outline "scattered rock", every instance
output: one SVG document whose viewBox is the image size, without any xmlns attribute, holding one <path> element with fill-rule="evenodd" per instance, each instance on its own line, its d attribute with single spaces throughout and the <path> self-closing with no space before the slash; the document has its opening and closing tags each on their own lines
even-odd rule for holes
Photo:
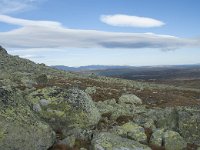
<svg viewBox="0 0 200 150">
<path fill-rule="evenodd" d="M 168 150 L 173 150 L 171 149 L 176 150 L 182 150 L 182 149 L 187 147 L 187 144 L 184 140 L 180 135 L 179 133 L 172 131 L 166 131 L 164 134 L 164 139 L 165 149 Z"/>
<path fill-rule="evenodd" d="M 49 101 L 45 99 L 41 99 L 39 102 L 41 106 L 48 106 L 50 102 Z"/>
<path fill-rule="evenodd" d="M 33 111 L 38 112 L 40 112 L 42 109 L 40 105 L 41 104 L 34 104 L 33 107 Z"/>
<path fill-rule="evenodd" d="M 136 105 L 140 104 L 141 105 L 142 104 L 142 100 L 140 98 L 133 94 L 125 94 L 121 96 L 118 101 L 119 104 L 125 103 L 126 104 L 134 104 L 132 105 L 136 104 Z"/>
<path fill-rule="evenodd" d="M 95 86 L 93 87 L 87 87 L 85 90 L 86 93 L 90 95 L 97 93 L 96 92 L 96 87 Z"/>
<path fill-rule="evenodd" d="M 150 139 L 150 143 L 157 146 L 163 146 L 164 143 L 163 138 L 164 133 L 164 129 L 158 129 L 154 132 L 153 133 Z"/>
<path fill-rule="evenodd" d="M 95 150 L 127 150 L 152 150 L 147 146 L 139 143 L 139 142 L 132 140 L 124 138 L 121 137 L 114 134 L 112 134 L 107 132 L 104 132 L 97 134 L 92 141 L 92 149 Z"/>
<path fill-rule="evenodd" d="M 121 126 L 117 127 L 113 129 L 113 132 L 123 137 L 124 137 L 137 141 L 144 143 L 148 142 L 147 141 L 147 137 L 145 133 L 144 128 L 143 128 L 132 122 L 129 122 Z"/>
</svg>

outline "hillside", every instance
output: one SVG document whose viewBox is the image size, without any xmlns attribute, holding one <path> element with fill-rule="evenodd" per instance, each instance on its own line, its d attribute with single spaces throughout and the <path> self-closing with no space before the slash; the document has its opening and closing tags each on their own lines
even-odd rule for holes
<svg viewBox="0 0 200 150">
<path fill-rule="evenodd" d="M 186 65 L 170 66 L 166 66 L 138 67 L 133 67 L 117 69 L 109 69 L 101 70 L 85 71 L 80 73 L 87 74 L 94 73 L 99 76 L 103 76 L 119 78 L 131 80 L 143 81 L 144 82 L 158 83 L 182 87 L 195 88 L 200 89 L 200 65 L 197 64 L 193 65 Z"/>
<path fill-rule="evenodd" d="M 182 86 L 176 87 L 172 85 L 160 84 L 108 77 L 103 77 L 92 74 L 85 74 L 71 73 L 51 68 L 42 64 L 37 64 L 29 60 L 10 55 L 0 46 L 0 149 L 6 150 L 63 150 L 74 149 L 105 150 L 110 149 L 151 150 L 163 149 L 170 150 L 175 149 L 180 150 L 182 149 L 195 150 L 200 146 L 200 110 L 200 89 L 191 87 L 187 88 Z"/>
</svg>

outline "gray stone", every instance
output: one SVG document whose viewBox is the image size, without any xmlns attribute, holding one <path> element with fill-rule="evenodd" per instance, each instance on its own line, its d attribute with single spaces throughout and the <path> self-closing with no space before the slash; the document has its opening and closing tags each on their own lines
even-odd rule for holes
<svg viewBox="0 0 200 150">
<path fill-rule="evenodd" d="M 78 89 L 72 89 L 66 90 L 61 88 L 55 87 L 50 87 L 46 88 L 40 89 L 31 93 L 27 98 L 27 99 L 33 103 L 40 103 L 41 101 L 41 96 L 42 94 L 42 99 L 48 99 L 49 102 L 45 101 L 45 104 L 49 103 L 46 107 L 41 107 L 42 111 L 39 111 L 39 116 L 45 120 L 48 123 L 55 129 L 60 128 L 70 130 L 74 128 L 87 128 L 97 124 L 101 116 L 90 96 L 83 91 L 82 91 Z M 52 118 L 55 118 L 55 122 L 51 122 Z"/>
<path fill-rule="evenodd" d="M 33 111 L 38 112 L 40 112 L 42 109 L 40 105 L 41 104 L 33 104 Z"/>
<path fill-rule="evenodd" d="M 97 93 L 96 92 L 96 87 L 87 87 L 85 90 L 86 93 L 90 95 L 93 94 Z"/>
<path fill-rule="evenodd" d="M 23 94 L 19 91 L 15 89 L 7 91 L 9 90 L 4 89 L 0 91 L 0 145 L 0 149 L 3 150 L 45 150 L 52 146 L 55 141 L 56 136 L 52 129 L 49 125 L 41 121 L 39 117 L 35 115 L 35 114 L 30 108 L 29 102 L 22 96 Z"/>
<path fill-rule="evenodd" d="M 121 126 L 115 127 L 112 131 L 112 132 L 121 136 L 124 137 L 137 141 L 145 143 L 147 142 L 147 137 L 144 131 L 144 128 L 132 122 L 129 122 Z"/>
<path fill-rule="evenodd" d="M 182 149 L 187 147 L 187 144 L 184 140 L 180 135 L 179 133 L 172 131 L 166 131 L 164 134 L 164 135 L 163 139 L 164 137 L 165 149 L 168 150 L 173 150 L 171 149 L 176 150 L 182 150 Z"/>
<path fill-rule="evenodd" d="M 183 107 L 179 108 L 178 115 L 179 113 L 179 132 L 184 139 L 188 142 L 190 143 L 194 143 L 198 145 L 200 145 L 200 107 L 198 106 L 196 107 Z"/>
<path fill-rule="evenodd" d="M 135 105 L 134 104 L 138 105 L 136 104 L 142 104 L 142 100 L 140 98 L 133 94 L 125 94 L 120 97 L 118 102 L 121 104 L 122 103 L 131 104 Z"/>
<path fill-rule="evenodd" d="M 150 143 L 157 146 L 162 146 L 164 133 L 164 129 L 159 129 L 155 131 L 152 135 L 150 139 Z"/>
<path fill-rule="evenodd" d="M 47 105 L 51 102 L 45 99 L 41 99 L 39 102 L 41 106 L 49 106 Z"/>
<path fill-rule="evenodd" d="M 124 138 L 121 137 L 114 134 L 112 134 L 107 132 L 103 132 L 94 136 L 93 140 L 92 141 L 92 149 L 95 150 L 152 150 L 147 146 L 139 143 L 139 142 L 132 140 Z"/>
</svg>

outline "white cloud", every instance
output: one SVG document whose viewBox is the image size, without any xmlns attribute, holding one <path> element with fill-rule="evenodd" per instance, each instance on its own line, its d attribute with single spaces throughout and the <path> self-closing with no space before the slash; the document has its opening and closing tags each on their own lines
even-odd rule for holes
<svg viewBox="0 0 200 150">
<path fill-rule="evenodd" d="M 25 10 L 35 8 L 33 7 L 37 5 L 37 4 L 42 2 L 46 0 L 0 0 L 0 14 L 5 14 L 18 12 L 23 11 Z"/>
<path fill-rule="evenodd" d="M 0 21 L 5 23 L 17 25 L 27 27 L 37 27 L 35 26 L 41 27 L 45 27 L 54 28 L 59 27 L 57 28 L 61 27 L 61 24 L 57 22 L 49 21 L 36 21 L 21 19 L 15 18 L 5 15 L 0 15 Z"/>
<path fill-rule="evenodd" d="M 100 18 L 101 21 L 109 25 L 115 26 L 128 27 L 141 27 L 145 28 L 150 27 L 159 27 L 165 25 L 163 24 L 166 24 L 161 21 L 155 19 L 149 18 L 144 17 L 132 16 L 121 14 L 118 14 L 114 15 L 102 15 Z"/>
<path fill-rule="evenodd" d="M 22 26 L 17 29 L 11 30 L 7 32 L 0 32 L 0 45 L 4 46 L 7 48 L 28 48 L 26 49 L 43 48 L 50 49 L 54 48 L 58 49 L 63 48 L 119 48 L 121 49 L 126 48 L 130 49 L 139 48 L 156 48 L 166 50 L 168 50 L 185 47 L 199 46 L 199 41 L 195 39 L 185 39 L 172 36 L 168 35 L 161 35 L 150 33 L 130 33 L 112 32 L 108 32 L 92 30 L 87 30 L 71 29 L 63 27 L 61 23 L 57 22 L 49 21 L 37 21 L 20 19 L 7 16 L 3 15 L 0 15 L 0 22 L 2 22 Z"/>
</svg>

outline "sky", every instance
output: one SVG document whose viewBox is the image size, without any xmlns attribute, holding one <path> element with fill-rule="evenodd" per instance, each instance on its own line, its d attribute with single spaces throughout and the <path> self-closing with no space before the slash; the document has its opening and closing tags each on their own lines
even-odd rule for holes
<svg viewBox="0 0 200 150">
<path fill-rule="evenodd" d="M 200 1 L 198 0 L 119 0 L 27 0 L 0 0 L 0 45 L 6 48 L 10 54 L 26 58 L 38 63 L 44 63 L 48 65 L 83 66 L 87 65 L 123 65 L 140 66 L 163 65 L 192 64 L 200 63 Z"/>
</svg>

